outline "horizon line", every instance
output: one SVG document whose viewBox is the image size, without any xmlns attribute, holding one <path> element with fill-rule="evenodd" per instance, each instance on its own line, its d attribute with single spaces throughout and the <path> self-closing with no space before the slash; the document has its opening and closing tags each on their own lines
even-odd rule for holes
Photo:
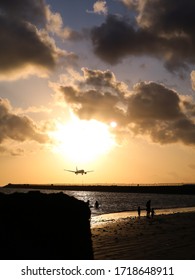
<svg viewBox="0 0 195 280">
<path fill-rule="evenodd" d="M 131 186 L 135 187 L 150 186 L 176 186 L 191 185 L 195 185 L 195 182 L 181 182 L 179 183 L 9 183 L 5 185 L 0 186 L 0 188 L 8 186 L 48 186 L 88 186 Z"/>
</svg>

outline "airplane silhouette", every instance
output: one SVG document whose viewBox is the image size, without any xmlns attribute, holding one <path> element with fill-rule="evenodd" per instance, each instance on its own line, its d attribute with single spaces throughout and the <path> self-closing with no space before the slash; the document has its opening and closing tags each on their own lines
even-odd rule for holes
<svg viewBox="0 0 195 280">
<path fill-rule="evenodd" d="M 82 174 L 87 174 L 89 172 L 93 172 L 93 170 L 85 171 L 84 169 L 80 169 L 80 171 L 76 166 L 76 170 L 69 170 L 63 169 L 66 171 L 75 173 L 76 175 L 80 174 L 84 175 Z"/>
</svg>

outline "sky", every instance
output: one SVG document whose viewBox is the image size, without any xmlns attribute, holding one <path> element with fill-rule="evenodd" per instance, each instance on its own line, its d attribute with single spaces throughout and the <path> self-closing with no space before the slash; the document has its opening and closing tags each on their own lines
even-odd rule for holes
<svg viewBox="0 0 195 280">
<path fill-rule="evenodd" d="M 0 159 L 0 187 L 9 183 L 34 184 L 140 184 L 167 183 L 195 183 L 195 45 L 195 0 L 70 0 L 15 0 L 0 0 Z M 95 170 L 84 176 L 64 171 L 64 169 L 76 170 L 75 169 Z"/>
</svg>

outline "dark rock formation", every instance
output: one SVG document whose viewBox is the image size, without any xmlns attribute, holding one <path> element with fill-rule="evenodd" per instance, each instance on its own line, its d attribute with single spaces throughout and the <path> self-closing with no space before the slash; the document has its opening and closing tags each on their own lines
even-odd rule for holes
<svg viewBox="0 0 195 280">
<path fill-rule="evenodd" d="M 0 193 L 0 259 L 46 259 L 73 260 L 78 259 L 93 259 L 92 243 L 91 239 L 90 222 L 90 212 L 89 208 L 85 202 L 77 200 L 62 193 L 52 194 L 45 194 L 33 191 L 28 193 L 16 193 L 7 195 Z"/>
</svg>

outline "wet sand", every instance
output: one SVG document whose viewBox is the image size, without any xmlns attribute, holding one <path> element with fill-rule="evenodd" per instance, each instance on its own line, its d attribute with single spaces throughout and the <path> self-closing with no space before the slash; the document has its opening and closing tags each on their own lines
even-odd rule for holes
<svg viewBox="0 0 195 280">
<path fill-rule="evenodd" d="M 189 260 L 195 260 L 195 212 L 184 212 L 180 213 L 155 215 L 154 219 L 143 216 L 139 218 L 134 216 L 128 216 L 127 213 L 118 213 L 120 216 L 109 214 L 101 217 L 102 222 L 94 223 L 91 226 L 92 237 L 94 256 L 95 259 L 106 260 L 119 260 L 123 259 L 136 260 Z M 186 209 L 192 211 L 194 209 Z"/>
</svg>

